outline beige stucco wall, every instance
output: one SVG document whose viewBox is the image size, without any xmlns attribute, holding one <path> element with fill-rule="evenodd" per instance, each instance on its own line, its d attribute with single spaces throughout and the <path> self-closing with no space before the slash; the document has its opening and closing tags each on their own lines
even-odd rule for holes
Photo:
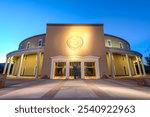
<svg viewBox="0 0 150 117">
<path fill-rule="evenodd" d="M 117 76 L 129 75 L 129 71 L 128 71 L 128 63 L 127 63 L 127 60 L 125 55 L 121 55 L 121 54 L 115 54 L 114 52 L 113 57 L 114 58 L 115 74 Z M 125 71 L 126 71 L 126 74 L 125 74 Z M 124 69 L 126 69 L 124 70 Z M 125 68 L 124 68 L 125 67 Z"/>
<path fill-rule="evenodd" d="M 35 69 L 37 62 L 37 53 L 33 53 L 29 54 L 25 54 L 22 62 L 21 72 L 21 76 L 34 76 L 35 74 Z M 17 76 L 18 70 L 17 72 L 20 62 L 20 60 L 21 56 L 14 56 L 13 65 L 12 75 Z M 41 75 L 43 60 L 43 53 L 41 53 L 39 65 L 38 75 L 40 76 Z"/>
<path fill-rule="evenodd" d="M 112 36 L 105 35 L 104 37 L 105 39 L 105 46 L 108 47 L 109 47 L 108 44 L 107 40 L 111 40 L 112 46 L 114 48 L 120 48 L 120 41 L 122 43 L 123 47 L 123 49 L 128 49 L 129 51 L 130 47 L 129 43 L 126 42 L 126 41 L 116 37 Z"/>
<path fill-rule="evenodd" d="M 104 74 L 108 75 L 107 63 L 106 56 L 106 52 L 104 36 L 103 29 L 103 25 L 47 25 L 47 29 L 45 42 L 44 55 L 43 67 L 42 72 L 42 76 L 46 75 L 50 76 L 51 61 L 51 57 L 56 56 L 95 56 L 100 57 L 99 62 L 101 78 Z M 67 44 L 67 40 L 74 36 L 80 36 L 83 40 L 83 46 L 75 51 L 68 47 Z"/>
<path fill-rule="evenodd" d="M 26 39 L 22 41 L 19 45 L 19 49 L 26 49 L 27 43 L 30 42 L 31 48 L 35 48 L 38 47 L 38 42 L 41 38 L 43 41 L 43 45 L 44 47 L 45 39 L 45 35 L 47 34 L 43 34 L 35 36 L 34 36 Z"/>
<path fill-rule="evenodd" d="M 35 75 L 35 70 L 36 64 L 37 54 L 27 54 L 29 55 L 25 55 L 22 63 L 21 75 L 31 76 Z"/>
</svg>

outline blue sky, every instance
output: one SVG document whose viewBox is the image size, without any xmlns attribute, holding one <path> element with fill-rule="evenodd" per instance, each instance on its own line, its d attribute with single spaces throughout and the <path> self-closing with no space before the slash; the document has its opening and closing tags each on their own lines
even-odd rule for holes
<svg viewBox="0 0 150 117">
<path fill-rule="evenodd" d="M 125 39 L 131 44 L 131 49 L 141 52 L 145 56 L 150 54 L 150 48 L 147 52 L 147 49 L 150 45 L 150 4 L 149 0 L 0 0 L 0 63 L 5 61 L 5 57 L 7 53 L 18 49 L 18 46 L 21 41 L 26 38 L 37 34 L 46 33 L 46 24 L 49 23 L 100 23 L 104 24 L 104 32 L 110 34 L 116 35 Z"/>
</svg>

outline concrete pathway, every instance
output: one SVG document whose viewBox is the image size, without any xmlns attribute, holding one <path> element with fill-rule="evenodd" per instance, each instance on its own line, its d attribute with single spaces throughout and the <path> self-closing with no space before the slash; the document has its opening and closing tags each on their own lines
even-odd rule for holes
<svg viewBox="0 0 150 117">
<path fill-rule="evenodd" d="M 119 80 L 106 79 L 104 80 L 48 80 L 44 79 L 36 80 L 21 80 L 17 81 L 17 79 L 15 80 L 7 80 L 6 87 L 7 88 L 0 89 L 0 99 L 40 99 L 44 100 L 55 99 L 74 99 L 72 100 L 79 99 L 92 99 L 96 100 L 101 99 L 107 100 L 105 99 L 114 99 L 112 100 L 119 99 L 150 99 L 150 87 L 148 87 L 138 86 L 136 83 L 127 81 L 124 82 Z"/>
</svg>

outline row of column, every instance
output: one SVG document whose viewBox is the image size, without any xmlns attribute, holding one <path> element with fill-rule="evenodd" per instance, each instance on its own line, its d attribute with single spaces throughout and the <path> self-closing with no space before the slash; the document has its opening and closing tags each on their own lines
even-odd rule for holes
<svg viewBox="0 0 150 117">
<path fill-rule="evenodd" d="M 13 57 L 10 57 L 6 59 L 6 62 L 4 67 L 3 74 L 6 74 L 6 71 L 8 63 L 9 63 L 8 70 L 7 71 L 7 75 L 9 75 L 11 67 L 11 66 L 13 63 Z"/>
<path fill-rule="evenodd" d="M 112 78 L 115 78 L 115 69 L 114 60 L 113 53 L 111 52 L 109 52 L 110 64 L 111 68 L 111 72 Z M 144 65 L 142 61 L 143 60 L 141 60 L 142 71 L 141 72 L 141 69 L 139 60 L 137 56 L 136 55 L 136 59 L 138 66 L 140 76 L 141 74 L 142 76 L 142 72 L 143 71 L 143 75 L 146 75 Z M 126 54 L 126 58 L 128 66 L 129 75 L 131 78 L 132 74 L 131 66 L 128 54 Z M 136 76 L 137 74 L 137 72 L 135 68 L 134 68 L 136 72 Z"/>
<path fill-rule="evenodd" d="M 6 74 L 7 65 L 8 67 L 7 74 L 9 77 L 10 73 L 11 66 L 13 63 L 13 59 L 14 57 L 13 56 L 8 58 L 7 57 L 6 61 L 3 72 L 3 74 Z M 38 52 L 37 55 L 36 63 L 35 70 L 35 78 L 39 78 L 38 77 L 39 68 L 40 64 L 41 52 Z M 18 67 L 17 68 L 17 73 L 16 77 L 19 78 L 21 74 L 21 70 L 24 57 L 24 54 L 21 54 L 21 55 Z M 9 62 L 9 67 L 8 65 Z"/>
</svg>

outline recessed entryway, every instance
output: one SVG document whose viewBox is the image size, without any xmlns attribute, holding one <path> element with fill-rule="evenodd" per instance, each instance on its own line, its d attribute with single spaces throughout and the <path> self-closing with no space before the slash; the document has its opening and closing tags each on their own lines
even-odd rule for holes
<svg viewBox="0 0 150 117">
<path fill-rule="evenodd" d="M 51 71 L 50 73 L 51 79 L 75 79 L 74 74 L 76 74 L 76 79 L 98 79 L 99 77 L 99 66 L 98 57 L 78 57 L 74 58 L 66 57 L 58 56 L 60 57 L 52 57 Z"/>
</svg>

